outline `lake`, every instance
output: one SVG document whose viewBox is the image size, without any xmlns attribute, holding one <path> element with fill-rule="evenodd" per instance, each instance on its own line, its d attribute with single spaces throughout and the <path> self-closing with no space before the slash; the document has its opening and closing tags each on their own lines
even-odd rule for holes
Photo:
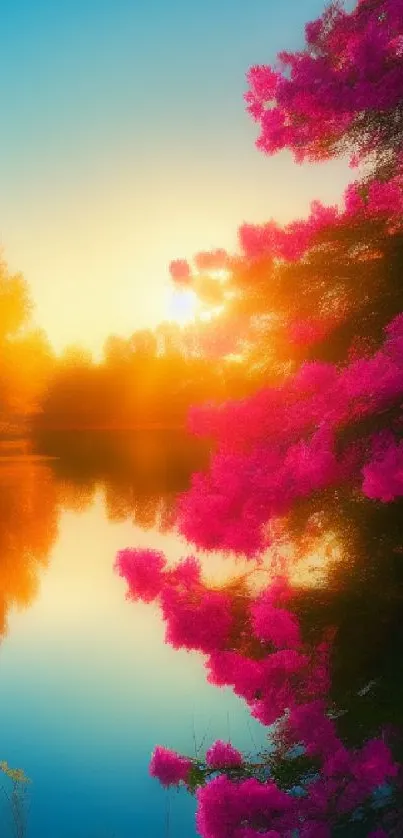
<svg viewBox="0 0 403 838">
<path fill-rule="evenodd" d="M 237 746 L 252 750 L 252 737 L 263 740 L 264 732 L 229 690 L 217 690 L 206 683 L 201 657 L 169 648 L 163 643 L 164 628 L 156 608 L 125 601 L 125 584 L 112 569 L 117 550 L 127 546 L 149 546 L 164 550 L 172 561 L 190 552 L 189 547 L 169 530 L 174 496 L 187 485 L 191 471 L 200 461 L 200 451 L 187 437 L 151 435 L 106 437 L 73 436 L 47 440 L 46 456 L 0 450 L 0 617 L 2 632 L 0 667 L 1 757 L 13 767 L 22 767 L 33 782 L 29 789 L 28 838 L 121 838 L 194 835 L 194 800 L 184 793 L 166 792 L 147 773 L 152 748 L 158 743 L 193 754 L 195 733 L 198 744 L 206 733 L 206 743 L 228 731 Z M 1 838 L 13 837 L 9 809 L 4 793 L 0 809 Z"/>
<path fill-rule="evenodd" d="M 164 642 L 164 627 L 157 608 L 125 600 L 125 582 L 112 570 L 117 551 L 127 546 L 163 549 L 171 562 L 195 552 L 172 529 L 175 498 L 188 486 L 191 473 L 208 463 L 208 449 L 181 433 L 52 435 L 27 448 L 0 448 L 0 621 L 3 639 L 0 650 L 0 709 L 2 724 L 0 759 L 23 769 L 31 779 L 27 838 L 154 838 L 195 836 L 193 799 L 185 793 L 166 792 L 147 774 L 151 752 L 157 743 L 194 755 L 195 744 L 229 736 L 236 746 L 249 752 L 267 741 L 267 732 L 251 718 L 246 708 L 228 689 L 217 689 L 207 684 L 201 656 L 171 649 Z M 340 631 L 333 665 L 340 698 L 366 688 L 348 717 L 346 728 L 373 727 L 385 712 L 388 723 L 401 721 L 403 696 L 401 666 L 402 620 L 401 557 L 386 560 L 382 569 L 358 564 L 343 571 L 342 550 L 329 548 L 307 558 L 295 573 L 300 589 L 300 611 L 318 626 L 332 615 Z M 233 568 L 231 560 L 217 556 L 201 556 L 204 569 L 213 578 L 226 578 Z M 1 838 L 14 837 L 8 802 L 3 792 L 0 810 Z"/>
</svg>

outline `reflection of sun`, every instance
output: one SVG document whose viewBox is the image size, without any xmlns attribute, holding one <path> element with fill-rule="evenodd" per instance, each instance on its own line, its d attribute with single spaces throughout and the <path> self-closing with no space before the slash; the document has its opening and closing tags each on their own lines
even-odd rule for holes
<svg viewBox="0 0 403 838">
<path fill-rule="evenodd" d="M 199 304 L 198 299 L 194 291 L 187 289 L 175 290 L 171 292 L 168 302 L 168 315 L 169 319 L 174 321 L 180 325 L 184 325 L 195 320 L 197 316 Z"/>
</svg>

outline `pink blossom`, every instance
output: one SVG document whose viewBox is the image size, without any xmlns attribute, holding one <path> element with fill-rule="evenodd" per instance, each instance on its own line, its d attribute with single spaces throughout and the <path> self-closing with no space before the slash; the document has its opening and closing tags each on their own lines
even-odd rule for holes
<svg viewBox="0 0 403 838">
<path fill-rule="evenodd" d="M 192 761 L 184 757 L 173 751 L 161 746 L 157 746 L 153 752 L 149 768 L 150 775 L 158 779 L 163 786 L 177 785 L 181 782 L 186 782 L 189 776 L 189 773 L 192 767 Z"/>
<path fill-rule="evenodd" d="M 304 705 L 292 708 L 289 719 L 289 729 L 294 740 L 303 744 L 306 748 L 309 754 L 317 754 L 327 758 L 339 749 L 340 744 L 336 734 L 336 728 L 334 722 L 326 716 L 326 706 L 323 700 L 315 700 Z"/>
<path fill-rule="evenodd" d="M 217 740 L 206 752 L 206 762 L 210 767 L 219 769 L 222 768 L 234 766 L 240 766 L 242 763 L 242 754 L 229 743 L 227 743 L 221 740 Z"/>
<path fill-rule="evenodd" d="M 307 44 L 305 50 L 293 53 L 282 52 L 277 56 L 280 72 L 269 66 L 252 67 L 247 74 L 249 89 L 245 97 L 248 111 L 262 128 L 256 146 L 271 155 L 284 148 L 291 148 L 297 161 L 325 159 L 341 152 L 348 140 L 356 158 L 357 154 L 353 141 L 358 129 L 364 134 L 359 151 L 361 158 L 388 141 L 378 129 L 377 116 L 388 114 L 392 123 L 395 109 L 399 106 L 403 72 L 401 62 L 401 0 L 378 0 L 376 4 L 358 3 L 356 8 L 348 14 L 338 3 L 332 3 L 320 18 L 307 24 L 305 31 Z M 382 26 L 378 25 L 383 12 Z"/>
<path fill-rule="evenodd" d="M 392 760 L 390 750 L 381 739 L 372 739 L 365 744 L 362 749 L 353 762 L 352 772 L 361 783 L 365 784 L 366 788 L 371 791 L 380 786 L 390 779 L 397 776 L 398 770 L 397 764 Z"/>
<path fill-rule="evenodd" d="M 218 648 L 224 647 L 228 640 L 232 625 L 231 602 L 229 597 L 224 592 L 204 590 L 184 593 L 173 587 L 166 585 L 162 591 L 161 596 L 161 604 L 162 612 L 166 625 L 166 642 L 176 648 L 184 647 L 201 651 L 207 653 Z"/>
<path fill-rule="evenodd" d="M 286 648 L 296 648 L 301 644 L 301 640 L 298 622 L 294 615 L 284 609 L 273 607 L 269 597 L 268 599 L 264 593 L 260 598 L 252 604 L 251 610 L 252 616 L 252 624 L 255 635 L 264 642 L 271 642 L 277 649 Z"/>
<path fill-rule="evenodd" d="M 147 603 L 152 601 L 157 598 L 162 589 L 163 583 L 163 571 L 165 564 L 165 558 L 162 553 L 154 550 L 126 548 L 118 552 L 115 564 L 115 568 L 120 575 L 126 579 L 129 587 L 128 597 L 134 600 L 139 599 Z"/>
<path fill-rule="evenodd" d="M 190 591 L 201 582 L 201 568 L 199 560 L 192 556 L 190 556 L 181 561 L 175 568 L 166 571 L 165 577 L 166 583 L 173 585 L 176 590 Z"/>
<path fill-rule="evenodd" d="M 363 460 L 362 445 L 347 447 L 342 454 L 336 452 L 335 438 L 337 430 L 359 419 L 376 415 L 403 396 L 403 352 L 402 319 L 399 315 L 387 328 L 383 346 L 371 356 L 352 361 L 343 368 L 317 362 L 304 364 L 296 374 L 277 387 L 267 388 L 240 402 L 229 402 L 221 406 L 195 409 L 192 415 L 192 428 L 198 433 L 216 437 L 218 444 L 207 473 L 193 475 L 190 489 L 180 500 L 178 506 L 178 524 L 186 538 L 201 548 L 231 550 L 255 558 L 270 545 L 269 522 L 287 513 L 299 499 L 326 488 L 358 479 L 363 469 L 363 491 L 367 496 L 391 498 L 401 494 L 401 446 L 392 445 L 369 463 Z"/>
<path fill-rule="evenodd" d="M 392 502 L 395 498 L 403 495 L 403 442 L 397 444 L 393 438 L 386 442 L 382 448 L 378 448 L 371 461 L 365 465 L 362 471 L 364 479 L 362 488 L 365 495 L 370 498 L 379 500 L 385 503 Z"/>
<path fill-rule="evenodd" d="M 242 835 L 241 829 L 259 824 L 260 833 L 263 829 L 275 831 L 276 819 L 282 815 L 287 814 L 295 807 L 295 803 L 290 796 L 278 789 L 274 783 L 270 782 L 263 784 L 254 779 L 234 783 L 225 776 L 221 775 L 197 791 L 198 808 L 196 819 L 197 828 L 203 838 L 231 838 L 238 834 Z"/>
</svg>

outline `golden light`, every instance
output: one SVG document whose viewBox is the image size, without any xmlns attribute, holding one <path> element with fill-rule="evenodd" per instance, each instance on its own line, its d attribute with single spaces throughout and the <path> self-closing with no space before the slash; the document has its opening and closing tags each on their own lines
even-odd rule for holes
<svg viewBox="0 0 403 838">
<path fill-rule="evenodd" d="M 185 325 L 194 321 L 197 317 L 198 310 L 200 305 L 198 298 L 194 291 L 189 289 L 175 289 L 170 292 L 168 303 L 168 319 L 181 325 Z"/>
<path fill-rule="evenodd" d="M 229 280 L 228 279 L 230 275 L 230 271 L 228 269 L 220 268 L 222 269 L 210 270 L 209 272 L 209 276 L 219 281 L 223 282 L 227 280 Z"/>
<path fill-rule="evenodd" d="M 224 306 L 216 306 L 208 308 L 200 309 L 200 311 L 196 312 L 198 319 L 204 322 L 209 322 L 219 315 L 224 310 Z"/>
<path fill-rule="evenodd" d="M 167 318 L 171 321 L 175 322 L 182 326 L 185 326 L 192 323 L 208 323 L 218 316 L 222 312 L 224 307 L 221 305 L 207 305 L 201 301 L 197 294 L 191 289 L 174 289 L 170 291 L 167 304 Z"/>
</svg>

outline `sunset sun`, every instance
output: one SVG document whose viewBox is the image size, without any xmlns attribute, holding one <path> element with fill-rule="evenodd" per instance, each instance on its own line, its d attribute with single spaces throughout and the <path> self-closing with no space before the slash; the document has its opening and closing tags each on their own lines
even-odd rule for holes
<svg viewBox="0 0 403 838">
<path fill-rule="evenodd" d="M 170 320 L 174 321 L 180 325 L 185 325 L 194 321 L 197 316 L 199 308 L 199 302 L 197 296 L 193 290 L 185 289 L 174 289 L 170 294 L 168 301 L 168 316 Z"/>
</svg>

